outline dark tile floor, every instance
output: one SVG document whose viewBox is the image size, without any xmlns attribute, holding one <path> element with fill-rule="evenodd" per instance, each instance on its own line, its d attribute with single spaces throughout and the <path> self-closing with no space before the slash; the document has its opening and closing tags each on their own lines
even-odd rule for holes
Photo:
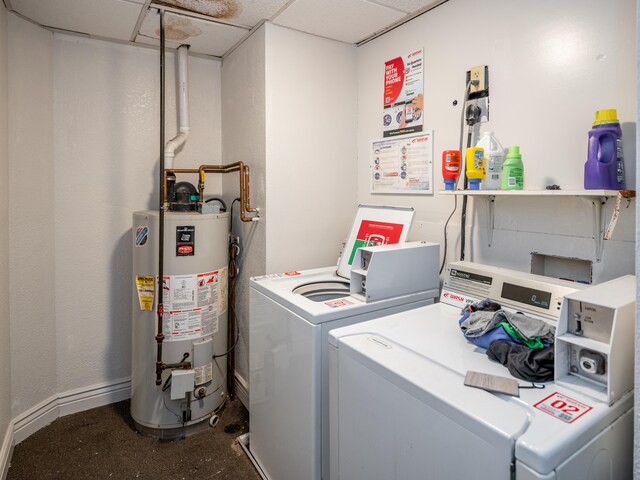
<svg viewBox="0 0 640 480">
<path fill-rule="evenodd" d="M 259 480 L 259 476 L 249 459 L 236 441 L 237 437 L 248 431 L 248 412 L 237 399 L 227 404 L 216 427 L 207 429 L 181 440 L 169 441 L 160 441 L 140 435 L 135 431 L 129 412 L 129 400 L 60 418 L 16 446 L 12 457 L 7 480 L 68 479 L 147 479 L 151 480 L 172 479 L 226 479 Z"/>
</svg>

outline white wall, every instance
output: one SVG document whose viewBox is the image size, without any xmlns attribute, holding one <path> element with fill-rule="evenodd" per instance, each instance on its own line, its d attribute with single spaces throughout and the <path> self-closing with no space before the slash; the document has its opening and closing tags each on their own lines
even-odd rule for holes
<svg viewBox="0 0 640 480">
<path fill-rule="evenodd" d="M 159 55 L 157 50 L 56 34 L 54 44 L 54 113 L 55 135 L 54 148 L 55 174 L 55 303 L 58 393 L 130 377 L 131 331 L 130 327 L 132 266 L 131 213 L 137 210 L 158 209 L 159 115 Z M 176 157 L 175 168 L 191 168 L 206 163 L 221 163 L 220 82 L 220 61 L 189 57 L 189 76 L 192 132 L 184 148 Z M 176 134 L 175 82 L 174 54 L 167 54 L 166 140 Z M 220 193 L 220 181 L 212 176 L 207 182 L 207 193 Z M 183 180 L 198 181 L 195 176 Z"/>
<path fill-rule="evenodd" d="M 465 71 L 474 65 L 489 64 L 491 121 L 481 127 L 494 130 L 504 146 L 520 144 L 525 166 L 525 189 L 541 189 L 553 182 L 566 190 L 582 188 L 587 138 L 595 109 L 616 108 L 623 126 L 628 188 L 635 188 L 635 80 L 636 76 L 634 44 L 635 34 L 635 2 L 631 0 L 610 1 L 605 9 L 597 0 L 555 2 L 549 0 L 533 3 L 486 0 L 479 9 L 473 0 L 452 0 L 358 49 L 358 198 L 361 203 L 412 205 L 416 208 L 416 224 L 411 237 L 443 242 L 443 225 L 455 202 L 452 197 L 428 196 L 370 195 L 369 190 L 370 140 L 381 137 L 382 75 L 384 62 L 422 46 L 425 52 L 425 130 L 434 130 L 434 183 L 437 189 L 443 189 L 440 171 L 442 150 L 458 147 L 461 108 L 465 85 Z M 529 272 L 531 251 L 595 260 L 593 240 L 591 207 L 580 200 L 568 199 L 553 200 L 497 198 L 496 205 L 494 244 L 487 247 L 487 207 L 482 203 L 475 220 L 470 210 L 467 225 L 472 225 L 472 237 L 466 243 L 474 248 L 466 258 Z M 629 210 L 624 208 L 612 241 L 606 243 L 603 262 L 594 263 L 594 282 L 634 272 L 634 202 Z M 459 207 L 449 230 L 449 260 L 458 259 L 457 245 L 460 211 Z M 614 207 L 611 200 L 607 207 L 607 215 Z"/>
<path fill-rule="evenodd" d="M 5 187 L 0 195 L 0 225 L 6 226 L 0 232 L 0 292 L 0 331 L 4 332 L 0 339 L 0 479 L 3 474 L 3 462 L 10 449 L 11 395 L 11 362 L 10 339 L 9 292 L 9 231 L 6 227 L 9 223 L 9 192 Z M 8 157 L 7 118 L 8 102 L 7 89 L 8 72 L 7 53 L 7 15 L 4 6 L 0 6 L 0 171 L 8 172 L 10 167 Z"/>
<path fill-rule="evenodd" d="M 356 151 L 355 136 L 357 116 L 355 59 L 356 51 L 354 46 L 267 24 L 266 29 L 266 87 L 267 169 L 266 184 L 268 208 L 271 213 L 267 229 L 267 272 L 271 273 L 335 265 L 340 249 L 340 243 L 346 239 L 357 208 L 356 189 Z"/>
<path fill-rule="evenodd" d="M 11 346 L 11 389 L 0 388 L 0 403 L 11 390 L 14 419 L 43 401 L 65 393 L 117 382 L 130 376 L 131 255 L 131 212 L 158 207 L 159 115 L 159 58 L 156 50 L 52 33 L 9 15 L 9 129 L 9 214 Z M 186 145 L 176 158 L 176 168 L 221 162 L 220 61 L 191 57 L 190 72 L 192 133 Z M 176 134 L 174 55 L 167 55 L 167 139 Z M 207 183 L 207 194 L 221 194 L 221 180 L 212 177 Z"/>
<path fill-rule="evenodd" d="M 342 241 L 346 238 L 357 205 L 355 185 L 356 173 L 355 156 L 356 100 L 355 47 L 290 30 L 266 23 L 226 58 L 223 64 L 223 157 L 225 164 L 241 160 L 251 166 L 251 203 L 261 208 L 261 221 L 241 226 L 236 215 L 234 219 L 234 233 L 241 236 L 242 258 L 240 262 L 242 273 L 237 283 L 237 314 L 242 333 L 236 352 L 236 372 L 248 381 L 249 276 L 335 265 Z M 237 178 L 224 178 L 224 196 L 231 200 L 237 193 Z"/>
<path fill-rule="evenodd" d="M 640 395 L 635 395 L 634 402 L 634 478 L 640 478 Z M 640 285 L 637 281 L 636 286 L 636 330 L 635 353 L 635 385 L 640 385 L 640 313 L 638 312 L 637 305 L 640 299 Z M 636 91 L 638 95 L 636 98 L 636 107 L 637 111 L 636 116 L 636 151 L 640 152 L 640 122 L 638 122 L 640 109 L 640 79 L 637 75 L 636 80 Z M 636 245 L 636 252 L 635 261 L 636 271 L 640 270 L 640 209 L 636 209 L 636 231 L 635 235 Z M 636 57 L 635 62 L 637 71 L 640 71 L 640 32 L 636 31 Z M 636 25 L 640 25 L 640 0 L 636 1 Z M 640 170 L 636 170 L 636 184 L 640 184 L 638 180 L 640 177 Z"/>
<path fill-rule="evenodd" d="M 240 223 L 238 203 L 234 208 L 233 233 L 240 236 L 241 255 L 238 265 L 241 272 L 236 282 L 237 299 L 236 303 L 237 321 L 241 334 L 235 351 L 236 371 L 247 383 L 249 378 L 248 358 L 249 350 L 249 277 L 264 274 L 266 265 L 266 229 L 270 218 L 266 203 L 265 181 L 266 173 L 265 117 L 265 31 L 264 25 L 256 31 L 224 60 L 222 70 L 222 114 L 224 121 L 222 128 L 223 148 L 223 163 L 227 164 L 243 160 L 251 169 L 250 189 L 252 206 L 262 207 L 261 220 L 257 223 Z M 229 206 L 231 201 L 239 195 L 238 180 L 237 173 L 223 177 L 223 190 Z"/>
<path fill-rule="evenodd" d="M 12 416 L 16 416 L 56 393 L 56 335 L 54 289 L 55 285 L 54 214 L 53 95 L 53 34 L 12 15 L 8 15 L 8 54 L 9 69 L 8 84 L 9 191 L 10 207 L 9 217 L 10 327 L 12 383 Z"/>
</svg>

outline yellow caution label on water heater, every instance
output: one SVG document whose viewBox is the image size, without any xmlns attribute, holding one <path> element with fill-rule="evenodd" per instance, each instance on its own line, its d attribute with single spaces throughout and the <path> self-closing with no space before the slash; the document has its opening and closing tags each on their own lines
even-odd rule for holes
<svg viewBox="0 0 640 480">
<path fill-rule="evenodd" d="M 141 310 L 151 311 L 153 307 L 154 299 L 154 276 L 136 276 L 136 284 L 140 306 Z"/>
</svg>

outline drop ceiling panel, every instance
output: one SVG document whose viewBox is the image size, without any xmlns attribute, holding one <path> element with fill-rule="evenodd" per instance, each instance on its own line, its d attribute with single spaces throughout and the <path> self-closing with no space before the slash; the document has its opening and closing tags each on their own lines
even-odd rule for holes
<svg viewBox="0 0 640 480">
<path fill-rule="evenodd" d="M 207 21 L 169 12 L 165 12 L 165 41 L 167 47 L 177 47 L 182 44 L 189 44 L 191 52 L 217 56 L 221 56 L 247 33 L 248 29 Z M 150 9 L 145 17 L 135 41 L 141 43 L 159 45 L 159 15 L 157 9 Z"/>
<path fill-rule="evenodd" d="M 133 1 L 117 0 L 66 0 L 62 1 L 42 0 L 10 0 L 13 10 L 30 19 L 44 26 L 50 27 L 120 40 L 129 40 L 141 10 L 141 4 Z"/>
<path fill-rule="evenodd" d="M 283 26 L 350 43 L 355 43 L 369 36 L 406 16 L 403 12 L 361 0 L 297 0 L 273 19 L 273 23 Z"/>
<path fill-rule="evenodd" d="M 274 15 L 286 4 L 288 0 L 154 0 L 153 4 L 163 5 L 186 10 L 218 19 L 222 21 L 245 26 L 250 27 L 254 26 L 264 19 L 269 19 Z"/>
<path fill-rule="evenodd" d="M 439 3 L 439 0 L 370 0 L 375 3 L 399 10 L 409 13 L 413 13 Z"/>
</svg>

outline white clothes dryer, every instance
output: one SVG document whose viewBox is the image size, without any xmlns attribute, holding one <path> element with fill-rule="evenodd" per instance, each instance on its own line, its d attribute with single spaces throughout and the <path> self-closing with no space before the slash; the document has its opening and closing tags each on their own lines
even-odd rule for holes
<svg viewBox="0 0 640 480">
<path fill-rule="evenodd" d="M 580 289 L 583 296 L 589 292 L 580 284 L 465 262 L 448 265 L 440 303 L 330 331 L 330 480 L 371 480 L 410 479 L 457 480 L 461 479 L 526 480 L 631 479 L 633 450 L 633 390 L 626 391 L 613 405 L 586 394 L 586 389 L 573 389 L 568 382 L 547 382 L 544 389 L 519 389 L 519 398 L 464 386 L 467 370 L 512 378 L 505 367 L 488 359 L 485 350 L 468 342 L 459 329 L 460 309 L 468 303 L 487 298 L 495 300 L 505 308 L 523 312 L 554 324 L 560 318 L 564 297 Z M 531 385 L 520 380 L 521 388 Z"/>
</svg>

